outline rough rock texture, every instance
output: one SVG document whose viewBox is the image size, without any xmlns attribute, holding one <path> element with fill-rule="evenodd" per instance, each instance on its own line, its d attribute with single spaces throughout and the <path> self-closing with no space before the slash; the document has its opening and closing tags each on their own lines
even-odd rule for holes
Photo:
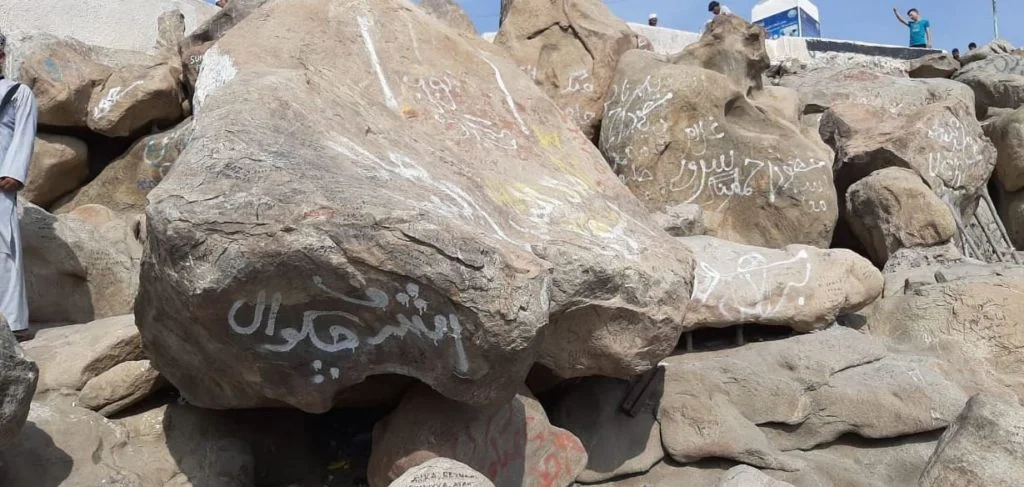
<svg viewBox="0 0 1024 487">
<path fill-rule="evenodd" d="M 706 228 L 703 217 L 703 210 L 699 205 L 691 204 L 681 204 L 666 208 L 665 207 L 664 212 L 654 213 L 653 217 L 660 227 L 673 237 L 684 237 L 702 235 L 706 232 Z"/>
<path fill-rule="evenodd" d="M 857 311 L 875 300 L 882 292 L 883 278 L 870 262 L 851 251 L 842 249 L 824 250 L 808 246 L 792 245 L 780 250 L 747 246 L 709 237 L 688 237 L 679 240 L 692 250 L 697 261 L 693 295 L 686 319 L 694 327 L 726 327 L 742 323 L 786 326 L 802 332 L 829 327 L 838 315 Z"/>
<path fill-rule="evenodd" d="M 956 223 L 949 208 L 934 194 L 917 173 L 908 169 L 892 167 L 876 171 L 851 186 L 847 193 L 847 221 L 876 264 L 883 267 L 890 256 L 901 248 L 935 246 L 950 241 L 956 232 Z"/>
<path fill-rule="evenodd" d="M 719 15 L 714 17 L 698 41 L 688 46 L 681 52 L 671 57 L 671 61 L 676 64 L 699 67 L 725 75 L 737 87 L 745 94 L 752 90 L 763 88 L 762 74 L 767 71 L 771 64 L 765 45 L 766 32 L 760 25 L 748 23 L 740 17 L 733 15 Z"/>
<path fill-rule="evenodd" d="M 316 485 L 322 471 L 318 457 L 322 452 L 311 440 L 318 431 L 308 417 L 293 411 L 235 411 L 229 414 L 199 409 L 175 402 L 159 404 L 119 420 L 109 420 L 92 411 L 72 406 L 69 398 L 55 396 L 33 402 L 28 424 L 19 443 L 0 451 L 0 483 L 6 487 L 74 486 L 173 487 L 250 487 L 254 485 Z"/>
<path fill-rule="evenodd" d="M 483 475 L 470 467 L 457 461 L 445 458 L 434 458 L 408 470 L 401 476 L 391 483 L 388 487 L 415 487 L 438 486 L 469 487 L 494 487 L 493 483 Z"/>
<path fill-rule="evenodd" d="M 1004 193 L 1000 199 L 999 204 L 998 212 L 1004 224 L 1010 238 L 1016 248 L 1024 248 L 1024 187 L 1023 189 L 1012 193 Z"/>
<path fill-rule="evenodd" d="M 877 302 L 863 313 L 868 317 L 866 329 L 870 334 L 890 339 L 894 344 L 913 352 L 937 356 L 949 365 L 950 376 L 968 392 L 1000 392 L 1001 386 L 1008 387 L 1019 396 L 1024 397 L 1024 381 L 1018 372 L 1024 364 L 1017 350 L 1024 345 L 1024 327 L 1020 324 L 1024 313 L 1024 305 L 1019 297 L 1024 290 L 1024 266 L 995 266 L 963 264 L 940 268 L 922 269 L 926 274 L 918 277 L 900 277 L 900 281 L 910 281 L 902 294 L 893 294 Z"/>
<path fill-rule="evenodd" d="M 946 53 L 932 54 L 910 61 L 909 66 L 909 76 L 912 78 L 949 78 L 961 67 L 960 62 L 953 58 L 952 54 Z"/>
<path fill-rule="evenodd" d="M 595 138 L 603 120 L 605 111 L 605 99 L 620 56 L 627 51 L 638 47 L 638 36 L 600 0 L 517 0 L 509 6 L 494 43 L 505 48 L 510 56 L 589 138 Z"/>
<path fill-rule="evenodd" d="M 108 209 L 95 205 L 83 206 L 65 215 L 54 216 L 24 201 L 19 207 L 30 317 L 33 322 L 82 323 L 100 318 L 130 313 L 138 283 L 139 262 L 142 251 L 141 243 L 136 239 L 134 224 L 117 217 Z"/>
<path fill-rule="evenodd" d="M 598 375 L 627 377 L 648 369 L 671 351 L 685 327 L 682 320 L 691 291 L 692 261 L 686 250 L 655 226 L 641 203 L 618 182 L 595 148 L 551 106 L 534 83 L 487 42 L 454 35 L 408 3 L 386 0 L 351 11 L 325 0 L 281 0 L 260 10 L 260 20 L 237 25 L 207 54 L 197 87 L 194 135 L 172 170 L 149 195 L 147 245 L 135 315 L 154 364 L 194 405 L 223 408 L 291 405 L 313 413 L 330 409 L 338 393 L 370 375 L 391 373 L 415 377 L 449 397 L 474 404 L 501 403 L 512 397 L 533 363 L 538 360 L 563 377 Z M 416 38 L 420 57 L 409 63 L 406 44 Z"/>
<path fill-rule="evenodd" d="M 957 218 L 967 222 L 972 217 L 978 201 L 994 168 L 996 155 L 993 146 L 985 137 L 971 110 L 959 101 L 946 101 L 931 104 L 918 109 L 897 114 L 872 106 L 857 104 L 842 104 L 833 106 L 821 119 L 820 136 L 836 150 L 836 187 L 844 192 L 855 182 L 877 170 L 889 167 L 901 167 L 911 169 L 918 174 L 939 197 L 958 212 Z"/>
<path fill-rule="evenodd" d="M 649 52 L 630 51 L 621 58 L 609 96 L 600 142 L 601 151 L 631 190 L 654 212 L 683 203 L 695 203 L 702 207 L 708 235 L 757 246 L 780 247 L 795 243 L 827 247 L 837 218 L 837 199 L 832 180 L 832 153 L 822 144 L 805 137 L 798 128 L 752 104 L 727 76 L 698 67 L 665 63 Z"/>
<path fill-rule="evenodd" d="M 903 115 L 925 106 L 944 101 L 955 101 L 970 109 L 974 108 L 974 96 L 970 87 L 954 81 L 942 79 L 914 79 L 884 74 L 861 68 L 834 68 L 810 71 L 792 76 L 783 77 L 781 85 L 797 90 L 805 107 L 805 113 L 820 113 L 839 103 L 852 103 L 870 105 L 892 113 Z"/>
<path fill-rule="evenodd" d="M 162 13 L 157 20 L 157 37 L 155 45 L 157 49 L 169 54 L 177 54 L 180 45 L 184 38 L 186 31 L 186 24 L 185 17 L 180 10 L 174 9 Z"/>
<path fill-rule="evenodd" d="M 39 124 L 60 127 L 86 127 L 90 100 L 95 90 L 111 73 L 111 68 L 94 60 L 88 46 L 77 41 L 44 37 L 21 46 L 22 60 L 13 77 L 32 89 L 39 105 Z"/>
<path fill-rule="evenodd" d="M 120 363 L 88 381 L 82 389 L 76 402 L 76 406 L 96 411 L 104 416 L 109 417 L 144 399 L 164 385 L 158 372 L 152 367 L 149 360 L 139 360 Z"/>
<path fill-rule="evenodd" d="M 996 55 L 1008 54 L 1014 51 L 1014 46 L 1005 40 L 994 40 L 983 46 L 972 51 L 965 53 L 962 57 L 961 62 L 964 67 L 977 61 L 980 61 Z"/>
<path fill-rule="evenodd" d="M 274 0 L 231 0 L 225 7 L 220 9 L 202 24 L 189 34 L 182 42 L 180 46 L 185 79 L 190 92 L 194 92 L 195 84 L 207 50 L 228 31 L 241 22 L 260 7 Z"/>
<path fill-rule="evenodd" d="M 452 0 L 422 0 L 419 4 L 420 8 L 433 17 L 439 20 L 446 25 L 461 33 L 473 36 L 477 35 L 476 29 L 471 18 L 467 14 L 460 5 Z"/>
<path fill-rule="evenodd" d="M 142 66 L 114 71 L 92 94 L 89 103 L 89 117 L 86 124 L 94 132 L 112 137 L 125 137 L 150 129 L 153 125 L 166 126 L 178 123 L 185 117 L 182 107 L 185 99 L 181 87 L 182 68 L 176 64 L 161 63 L 150 66 Z"/>
<path fill-rule="evenodd" d="M 25 188 L 19 195 L 34 204 L 46 207 L 68 193 L 77 189 L 87 180 L 89 175 L 88 158 L 88 149 L 85 143 L 72 137 L 46 134 L 40 134 L 36 139 L 31 163 Z"/>
<path fill-rule="evenodd" d="M 980 116 L 984 116 L 988 107 L 995 107 L 1016 109 L 1024 105 L 1024 52 L 1015 52 L 1010 54 L 993 55 L 985 59 L 976 61 L 966 65 L 954 75 L 953 79 L 971 87 L 975 93 L 977 109 Z"/>
<path fill-rule="evenodd" d="M 747 465 L 739 465 L 728 470 L 719 481 L 715 487 L 794 487 L 791 483 L 776 480 L 763 473 L 759 470 Z"/>
<path fill-rule="evenodd" d="M 38 378 L 38 368 L 36 363 L 27 358 L 10 329 L 6 319 L 0 314 L 0 449 L 17 441 L 18 436 L 28 417 L 31 401 L 36 389 Z"/>
<path fill-rule="evenodd" d="M 541 404 L 527 394 L 520 394 L 506 404 L 482 408 L 473 408 L 447 399 L 425 387 L 420 387 L 408 394 L 396 410 L 375 426 L 368 476 L 371 487 L 385 486 L 408 470 L 432 458 L 443 457 L 457 460 L 484 474 L 497 485 L 533 487 L 571 484 L 587 464 L 587 454 L 579 440 L 569 432 L 550 425 Z"/>
<path fill-rule="evenodd" d="M 93 378 L 124 362 L 142 360 L 144 355 L 138 330 L 131 315 L 124 315 L 100 320 L 85 324 L 40 329 L 34 338 L 24 343 L 25 353 L 39 364 L 41 371 L 38 390 L 42 392 L 61 389 L 80 390 Z"/>
<path fill-rule="evenodd" d="M 584 378 L 569 387 L 551 409 L 550 419 L 553 425 L 566 429 L 578 438 L 587 452 L 588 460 L 586 468 L 579 474 L 577 481 L 585 483 L 596 483 L 618 477 L 645 472 L 662 459 L 665 455 L 661 445 L 660 427 L 654 418 L 661 393 L 651 394 L 636 416 L 632 416 L 621 410 L 622 401 L 630 391 L 631 383 L 625 380 L 606 378 Z M 661 390 L 662 384 L 652 384 L 653 390 Z"/>
<path fill-rule="evenodd" d="M 964 486 L 968 485 L 987 486 L 1009 486 L 1018 484 L 1024 477 L 1024 408 L 1017 402 L 994 396 L 976 395 L 969 400 L 965 408 L 942 436 L 920 480 L 920 487 Z"/>
<path fill-rule="evenodd" d="M 1010 192 L 1015 192 L 1024 189 L 1024 107 L 998 117 L 992 122 L 984 126 L 985 133 L 991 140 L 997 150 L 997 160 L 995 170 L 996 178 L 1003 190 Z"/>
<path fill-rule="evenodd" d="M 75 194 L 73 198 L 56 211 L 63 213 L 84 205 L 95 204 L 102 205 L 117 213 L 129 216 L 143 215 L 147 202 L 146 195 L 160 183 L 172 167 L 191 136 L 193 125 L 190 118 L 169 131 L 148 136 L 139 140 L 123 155 L 111 163 L 92 181 Z"/>
<path fill-rule="evenodd" d="M 809 448 L 835 440 L 848 432 L 871 438 L 887 438 L 944 428 L 955 416 L 968 397 L 936 371 L 939 364 L 933 359 L 888 354 L 883 342 L 847 328 L 834 327 L 824 331 L 778 341 L 751 344 L 735 349 L 679 355 L 665 360 L 665 390 L 658 414 L 665 450 L 676 461 L 691 462 L 710 457 L 728 458 L 755 466 L 790 471 L 800 470 L 802 462 L 783 451 Z"/>
</svg>

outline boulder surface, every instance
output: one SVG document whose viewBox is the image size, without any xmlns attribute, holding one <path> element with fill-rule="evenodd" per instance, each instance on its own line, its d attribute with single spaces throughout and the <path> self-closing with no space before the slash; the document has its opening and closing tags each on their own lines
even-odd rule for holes
<svg viewBox="0 0 1024 487">
<path fill-rule="evenodd" d="M 6 319 L 0 314 L 0 449 L 15 442 L 28 417 L 31 402 L 37 386 L 38 376 L 38 367 L 24 353 L 10 329 Z"/>
<path fill-rule="evenodd" d="M 920 479 L 920 487 L 947 487 L 972 485 L 985 486 L 1008 486 L 1017 484 L 1024 476 L 1024 410 L 1019 403 L 1002 398 L 983 395 L 973 396 L 955 421 L 941 437 L 933 455 Z"/>
</svg>

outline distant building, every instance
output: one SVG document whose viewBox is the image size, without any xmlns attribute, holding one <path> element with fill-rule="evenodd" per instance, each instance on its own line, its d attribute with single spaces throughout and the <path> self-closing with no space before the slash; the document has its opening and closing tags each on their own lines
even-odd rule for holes
<svg viewBox="0 0 1024 487">
<path fill-rule="evenodd" d="M 783 37 L 821 37 L 821 32 L 818 8 L 809 0 L 760 0 L 752 11 L 752 22 L 761 25 L 766 29 L 769 39 L 777 39 Z"/>
</svg>

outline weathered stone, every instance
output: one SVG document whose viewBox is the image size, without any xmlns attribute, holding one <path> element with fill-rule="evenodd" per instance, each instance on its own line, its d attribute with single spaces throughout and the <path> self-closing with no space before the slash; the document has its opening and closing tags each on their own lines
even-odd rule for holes
<svg viewBox="0 0 1024 487">
<path fill-rule="evenodd" d="M 191 136 L 193 125 L 190 118 L 169 131 L 149 136 L 139 140 L 122 156 L 110 164 L 92 181 L 75 194 L 73 198 L 57 210 L 59 214 L 85 205 L 96 204 L 104 206 L 117 213 L 132 216 L 142 215 L 148 202 L 146 198 L 150 190 L 160 183 L 172 167 Z"/>
<path fill-rule="evenodd" d="M 494 43 L 505 48 L 510 56 L 544 91 L 567 116 L 580 127 L 588 138 L 596 138 L 605 114 L 605 100 L 620 57 L 627 51 L 638 47 L 638 36 L 600 0 L 517 0 L 509 6 Z"/>
<path fill-rule="evenodd" d="M 85 127 L 88 116 L 89 103 L 94 92 L 112 72 L 111 68 L 94 60 L 86 45 L 74 40 L 60 40 L 50 37 L 42 37 L 24 45 L 20 53 L 22 60 L 16 69 L 15 79 L 32 88 L 39 105 L 39 124 L 58 127 Z"/>
<path fill-rule="evenodd" d="M 72 137 L 44 134 L 39 134 L 35 141 L 32 159 L 24 189 L 19 195 L 34 204 L 46 207 L 81 186 L 89 177 L 88 149 L 85 143 Z"/>
<path fill-rule="evenodd" d="M 847 220 L 875 263 L 883 267 L 890 256 L 901 248 L 935 246 L 949 241 L 956 234 L 956 223 L 949 208 L 934 194 L 917 173 L 908 169 L 892 167 L 876 171 L 852 185 L 847 192 Z"/>
<path fill-rule="evenodd" d="M 693 297 L 685 320 L 694 327 L 726 327 L 741 323 L 754 323 L 789 327 L 799 331 L 810 331 L 830 326 L 838 315 L 857 311 L 875 300 L 882 293 L 883 281 L 880 272 L 865 259 L 848 250 L 837 249 L 825 250 L 807 246 L 792 245 L 781 250 L 753 247 L 709 237 L 691 237 L 678 240 L 692 250 L 697 260 Z"/>
<path fill-rule="evenodd" d="M 768 247 L 779 247 L 794 243 L 828 247 L 838 214 L 837 199 L 832 180 L 832 154 L 826 147 L 803 136 L 798 128 L 753 105 L 727 77 L 706 69 L 662 62 L 654 54 L 634 50 L 621 57 L 610 94 L 600 142 L 601 151 L 631 190 L 654 212 L 686 202 L 701 205 L 709 235 L 732 241 Z"/>
<path fill-rule="evenodd" d="M 737 349 L 685 354 L 665 359 L 665 391 L 658 414 L 665 449 L 676 461 L 691 462 L 710 457 L 722 457 L 765 468 L 790 471 L 799 470 L 802 462 L 783 451 L 811 448 L 834 440 L 847 432 L 874 438 L 893 437 L 939 429 L 951 422 L 968 396 L 936 372 L 938 365 L 934 359 L 889 355 L 883 342 L 847 328 L 835 327 L 824 331 L 778 341 L 750 344 Z"/>
<path fill-rule="evenodd" d="M 953 58 L 952 54 L 946 53 L 932 54 L 910 61 L 909 70 L 909 76 L 912 78 L 949 78 L 961 67 L 960 62 Z"/>
<path fill-rule="evenodd" d="M 991 140 L 997 151 L 997 160 L 995 170 L 996 178 L 1003 190 L 1009 192 L 1014 192 L 1024 189 L 1024 107 L 1007 113 L 988 124 L 984 126 L 985 133 Z"/>
<path fill-rule="evenodd" d="M 1016 52 L 1009 54 L 998 54 L 966 65 L 953 76 L 954 80 L 965 84 L 973 89 L 976 99 L 977 113 L 983 117 L 988 107 L 995 107 L 1016 109 L 1024 105 L 1024 52 Z"/>
<path fill-rule="evenodd" d="M 185 80 L 190 92 L 194 93 L 195 84 L 207 50 L 228 31 L 241 22 L 261 6 L 275 0 L 231 0 L 225 7 L 220 9 L 187 36 L 182 42 L 180 48 Z"/>
<path fill-rule="evenodd" d="M 641 203 L 620 184 L 592 144 L 550 107 L 547 97 L 522 72 L 485 41 L 455 35 L 406 2 L 384 0 L 350 10 L 325 0 L 303 0 L 264 6 L 258 22 L 244 22 L 224 35 L 207 55 L 197 89 L 194 135 L 172 170 L 149 195 L 147 245 L 136 314 L 152 362 L 194 405 L 228 408 L 290 405 L 313 413 L 330 410 L 339 392 L 371 375 L 391 373 L 415 377 L 452 399 L 477 404 L 502 403 L 512 396 L 537 360 L 563 377 L 598 375 L 628 377 L 647 370 L 670 352 L 684 329 L 683 319 L 691 291 L 692 260 L 685 249 L 656 227 Z M 420 62 L 408 63 L 408 39 L 418 39 Z M 272 103 L 283 90 L 289 93 L 287 103 Z"/>
<path fill-rule="evenodd" d="M 420 487 L 443 486 L 449 485 L 463 487 L 494 487 L 493 483 L 482 474 L 474 470 L 470 467 L 457 461 L 445 458 L 434 458 L 408 470 L 388 486 L 391 487 Z"/>
<path fill-rule="evenodd" d="M 167 11 L 160 15 L 157 21 L 157 34 L 156 49 L 164 51 L 177 57 L 180 44 L 184 39 L 186 28 L 185 16 L 179 9 Z"/>
<path fill-rule="evenodd" d="M 728 470 L 719 481 L 715 487 L 794 487 L 791 483 L 776 480 L 763 473 L 759 470 L 747 465 L 739 465 Z"/>
<path fill-rule="evenodd" d="M 1002 194 L 999 203 L 998 211 L 1007 231 L 1009 237 L 1016 248 L 1024 248 L 1024 188 L 1015 192 Z"/>
<path fill-rule="evenodd" d="M 971 266 L 988 273 L 979 277 L 976 272 L 958 279 L 944 274 L 941 280 L 935 279 L 933 283 L 922 283 L 906 289 L 904 294 L 894 294 L 878 301 L 866 311 L 868 333 L 887 338 L 904 349 L 941 358 L 949 366 L 945 369 L 949 377 L 969 393 L 985 392 L 1004 393 L 1001 389 L 1007 387 L 1024 398 L 1024 382 L 1019 373 L 1024 361 L 1015 351 L 1024 345 L 1024 328 L 1020 321 L 1024 314 L 1024 305 L 1019 298 L 1024 289 L 1024 274 L 1011 275 L 998 270 L 999 266 Z"/>
<path fill-rule="evenodd" d="M 822 137 L 836 152 L 836 186 L 844 194 L 852 184 L 875 171 L 889 167 L 901 167 L 913 170 L 925 181 L 934 193 L 957 212 L 955 219 L 966 222 L 972 218 L 978 201 L 995 166 L 995 149 L 985 137 L 971 110 L 960 102 L 951 101 L 934 103 L 901 115 L 872 106 L 856 104 L 841 104 L 832 107 L 821 120 L 820 132 Z"/>
<path fill-rule="evenodd" d="M 433 458 L 443 457 L 456 460 L 484 474 L 497 485 L 512 485 L 528 487 L 571 484 L 587 464 L 587 454 L 579 440 L 569 432 L 550 425 L 541 404 L 527 394 L 518 395 L 508 403 L 484 408 L 473 408 L 450 400 L 425 387 L 420 387 L 408 394 L 396 410 L 374 427 L 372 452 L 368 469 L 368 479 L 371 487 L 386 486 L 408 470 Z"/>
<path fill-rule="evenodd" d="M 38 378 L 38 367 L 34 362 L 27 358 L 10 329 L 6 319 L 0 314 L 0 449 L 16 442 L 19 434 L 27 419 L 31 401 L 36 389 Z"/>
<path fill-rule="evenodd" d="M 471 19 L 458 3 L 451 0 L 423 0 L 418 4 L 427 14 L 439 20 L 446 25 L 461 33 L 473 36 L 477 35 L 476 29 Z"/>
<path fill-rule="evenodd" d="M 96 411 L 104 416 L 109 417 L 144 399 L 157 390 L 164 384 L 158 372 L 151 365 L 149 360 L 139 360 L 120 363 L 88 381 L 82 389 L 76 402 L 76 406 Z"/>
<path fill-rule="evenodd" d="M 681 204 L 673 206 L 664 209 L 664 212 L 654 213 L 653 217 L 660 227 L 673 237 L 684 237 L 702 235 L 707 231 L 703 219 L 703 210 L 699 205 L 691 204 Z"/>
<path fill-rule="evenodd" d="M 84 323 L 100 318 L 130 313 L 138 285 L 138 271 L 142 248 L 130 223 L 116 216 L 106 208 L 95 205 L 82 206 L 65 215 L 54 216 L 24 201 L 19 207 L 30 318 L 35 322 L 66 323 Z"/>
<path fill-rule="evenodd" d="M 970 110 L 974 110 L 974 95 L 970 88 L 961 83 L 944 79 L 915 79 L 884 74 L 861 68 L 827 69 L 811 71 L 783 78 L 782 85 L 796 90 L 800 93 L 805 113 L 820 113 L 838 104 L 847 103 L 870 105 L 893 114 L 904 115 L 931 104 L 942 102 L 954 102 Z"/>
<path fill-rule="evenodd" d="M 763 89 L 755 90 L 749 95 L 752 101 L 758 106 L 768 111 L 777 117 L 790 123 L 798 126 L 801 122 L 801 104 L 799 94 L 793 89 L 777 86 L 765 86 Z"/>
<path fill-rule="evenodd" d="M 118 70 L 112 73 L 93 93 L 89 102 L 88 127 L 93 131 L 110 137 L 121 137 L 133 135 L 154 125 L 165 126 L 176 124 L 185 117 L 182 108 L 184 97 L 181 87 L 180 80 L 182 75 L 180 66 L 164 63 L 151 66 Z"/>
<path fill-rule="evenodd" d="M 733 15 L 716 15 L 705 29 L 699 41 L 688 46 L 681 52 L 671 57 L 671 61 L 676 64 L 699 67 L 720 73 L 726 77 L 745 94 L 763 87 L 763 75 L 769 68 L 771 64 L 765 45 L 766 32 L 762 26 L 748 23 L 740 17 Z"/>
<path fill-rule="evenodd" d="M 890 439 L 867 439 L 848 436 L 820 448 L 808 451 L 795 451 L 789 453 L 804 463 L 805 467 L 798 472 L 764 471 L 772 477 L 799 486 L 915 486 L 937 440 L 939 431 Z"/>
<path fill-rule="evenodd" d="M 961 62 L 964 67 L 977 61 L 980 61 L 996 55 L 1008 54 L 1014 51 L 1014 46 L 1006 40 L 1000 39 L 996 39 L 981 47 L 970 51 L 962 55 Z"/>
<path fill-rule="evenodd" d="M 606 378 L 586 378 L 571 385 L 551 409 L 550 420 L 553 425 L 566 429 L 579 439 L 587 453 L 588 459 L 586 468 L 576 479 L 584 483 L 596 483 L 618 477 L 645 472 L 662 459 L 665 455 L 661 445 L 660 427 L 654 418 L 663 385 L 660 381 L 649 385 L 650 393 L 644 398 L 647 402 L 639 406 L 637 415 L 633 416 L 621 410 L 622 401 L 631 390 L 631 382 L 623 380 Z"/>
<path fill-rule="evenodd" d="M 144 354 L 138 330 L 131 315 L 126 315 L 95 321 L 87 324 L 71 325 L 39 330 L 35 337 L 24 344 L 26 354 L 40 364 L 41 371 L 38 390 L 42 392 L 61 389 L 80 390 L 93 378 L 124 362 L 143 360 Z"/>
<path fill-rule="evenodd" d="M 991 396 L 977 395 L 972 397 L 955 421 L 942 436 L 920 479 L 920 487 L 964 486 L 968 485 L 989 486 L 1009 486 L 1018 484 L 1024 477 L 1024 410 L 1018 402 Z"/>
</svg>

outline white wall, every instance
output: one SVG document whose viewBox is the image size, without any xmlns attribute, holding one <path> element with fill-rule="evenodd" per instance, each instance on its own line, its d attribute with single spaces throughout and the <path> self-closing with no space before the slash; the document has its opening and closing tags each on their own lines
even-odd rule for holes
<svg viewBox="0 0 1024 487">
<path fill-rule="evenodd" d="M 69 36 L 90 44 L 111 48 L 150 51 L 155 43 L 157 36 L 157 20 L 161 13 L 178 8 L 184 15 L 188 33 L 215 13 L 219 9 L 201 0 L 0 0 L 0 31 L 8 33 L 40 31 L 60 37 Z"/>
</svg>

